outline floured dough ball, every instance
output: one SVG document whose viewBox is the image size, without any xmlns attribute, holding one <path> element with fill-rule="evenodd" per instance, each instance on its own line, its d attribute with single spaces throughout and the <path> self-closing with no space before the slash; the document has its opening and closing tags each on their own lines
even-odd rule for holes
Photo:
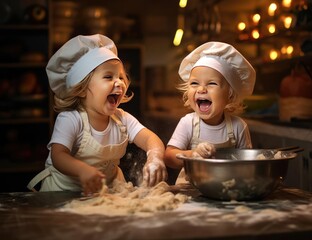
<svg viewBox="0 0 312 240">
<path fill-rule="evenodd" d="M 242 205 L 235 207 L 235 212 L 239 213 L 243 213 L 252 211 L 252 209 L 246 206 Z"/>
<path fill-rule="evenodd" d="M 280 159 L 284 156 L 282 156 L 282 152 L 280 151 L 279 150 L 276 154 L 275 152 L 274 159 Z"/>
<path fill-rule="evenodd" d="M 264 160 L 267 158 L 263 155 L 265 154 L 260 153 L 262 154 L 258 154 L 256 157 L 256 160 Z"/>
<path fill-rule="evenodd" d="M 184 203 L 188 201 L 189 197 L 183 194 L 175 194 L 169 191 L 169 186 L 166 182 L 161 182 L 152 188 L 148 187 L 136 187 L 130 182 L 127 183 L 116 180 L 109 186 L 104 184 L 98 196 L 83 201 L 75 199 L 64 206 L 62 210 L 67 210 L 82 214 L 99 214 L 115 216 L 118 215 L 131 215 L 135 214 L 140 215 L 146 215 L 161 211 L 166 211 L 175 209 Z"/>
<path fill-rule="evenodd" d="M 224 187 L 224 188 L 228 189 L 234 187 L 236 183 L 235 179 L 233 179 L 226 181 L 222 182 L 222 184 Z"/>
</svg>

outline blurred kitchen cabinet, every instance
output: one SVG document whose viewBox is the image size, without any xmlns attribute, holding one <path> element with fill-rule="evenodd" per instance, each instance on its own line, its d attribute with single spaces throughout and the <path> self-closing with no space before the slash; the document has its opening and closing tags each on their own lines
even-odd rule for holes
<svg viewBox="0 0 312 240">
<path fill-rule="evenodd" d="M 303 147 L 304 151 L 300 153 L 298 153 L 298 160 L 299 158 L 298 166 L 300 170 L 299 173 L 301 175 L 294 175 L 297 173 L 292 173 L 292 167 L 294 164 L 290 166 L 290 170 L 289 168 L 288 173 L 289 179 L 296 179 L 296 178 L 300 180 L 299 184 L 300 188 L 305 190 L 312 191 L 312 146 L 311 141 L 299 141 L 295 139 L 285 139 L 285 146 L 298 146 Z M 290 177 L 291 175 L 292 174 L 292 177 Z"/>
<path fill-rule="evenodd" d="M 31 172 L 37 172 L 42 169 L 48 152 L 46 146 L 48 142 L 53 124 L 53 111 L 51 102 L 52 98 L 49 88 L 45 67 L 52 51 L 52 44 L 51 37 L 52 33 L 50 17 L 50 0 L 1 0 L 0 7 L 0 121 L 0 130 L 1 134 L 0 145 L 0 169 L 1 177 L 12 175 L 12 173 L 21 174 L 28 174 Z M 19 190 L 16 185 L 14 190 Z"/>
<path fill-rule="evenodd" d="M 126 111 L 133 115 L 140 120 L 144 111 L 146 107 L 145 79 L 143 75 L 143 66 L 142 64 L 144 51 L 142 45 L 138 44 L 117 44 L 119 58 L 121 59 L 125 67 L 126 71 L 129 76 L 131 82 L 128 91 L 128 95 L 134 94 L 133 98 L 128 103 L 124 103 L 119 106 Z"/>
<path fill-rule="evenodd" d="M 312 191 L 312 146 L 311 141 L 305 140 L 300 140 L 293 138 L 277 136 L 273 134 L 261 133 L 261 129 L 255 131 L 251 131 L 251 137 L 253 145 L 253 148 L 259 149 L 266 148 L 277 148 L 291 146 L 298 146 L 305 149 L 303 152 L 297 153 L 299 155 L 294 159 L 289 161 L 289 164 L 287 174 L 283 182 L 287 186 L 303 189 L 308 191 Z M 287 131 L 287 128 L 284 128 L 284 131 Z"/>
</svg>

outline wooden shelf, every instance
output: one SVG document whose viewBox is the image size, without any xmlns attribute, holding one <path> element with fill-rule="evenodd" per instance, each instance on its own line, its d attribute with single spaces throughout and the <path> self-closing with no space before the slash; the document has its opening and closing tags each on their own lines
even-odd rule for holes
<svg viewBox="0 0 312 240">
<path fill-rule="evenodd" d="M 37 0 L 0 0 L 11 8 L 10 18 L 6 23 L 0 23 L 0 41 L 1 45 L 0 50 L 1 57 L 0 66 L 0 126 L 1 130 L 0 151 L 0 172 L 8 177 L 13 182 L 16 175 L 38 172 L 43 169 L 48 152 L 46 146 L 50 139 L 51 130 L 53 126 L 54 118 L 54 112 L 52 108 L 52 93 L 49 89 L 49 85 L 45 69 L 53 48 L 53 41 L 51 17 L 52 11 L 51 7 L 52 0 L 43 0 L 38 2 Z M 34 4 L 42 4 L 47 10 L 47 22 L 31 23 L 25 21 L 25 15 L 27 8 Z M 16 182 L 17 185 L 27 185 L 27 182 Z M 26 87 L 35 85 L 30 89 Z"/>
<path fill-rule="evenodd" d="M 254 67 L 262 67 L 260 68 L 268 67 L 273 65 L 277 67 L 280 65 L 282 65 L 287 64 L 287 65 L 291 64 L 295 64 L 301 61 L 304 62 L 310 63 L 312 60 L 312 52 L 301 56 L 295 56 L 293 57 L 269 61 L 262 61 L 264 60 L 256 61 L 251 61 Z"/>
<path fill-rule="evenodd" d="M 302 35 L 309 37 L 311 33 L 312 29 L 312 24 L 308 24 L 310 25 L 300 26 L 288 29 L 279 29 L 273 34 L 268 34 L 261 37 L 257 39 L 250 38 L 248 39 L 237 39 L 236 42 L 240 43 L 244 43 L 261 44 L 272 43 L 272 41 L 276 41 L 277 37 L 278 39 L 285 38 L 291 38 L 289 37 L 296 38 L 302 38 Z"/>
<path fill-rule="evenodd" d="M 0 173 L 19 173 L 34 172 L 38 172 L 44 169 L 44 161 L 34 161 L 30 162 L 26 161 L 28 162 L 13 162 L 15 163 L 9 162 L 4 162 L 6 163 L 0 162 Z"/>
<path fill-rule="evenodd" d="M 0 124 L 11 125 L 16 125 L 29 124 L 46 123 L 50 123 L 50 118 L 48 117 L 30 117 L 28 118 L 16 118 L 0 119 Z"/>
<path fill-rule="evenodd" d="M 0 26 L 0 30 L 18 31 L 22 31 L 37 30 L 44 30 L 48 31 L 49 29 L 49 25 L 47 24 L 4 24 L 6 25 L 2 24 Z"/>
<path fill-rule="evenodd" d="M 0 62 L 0 68 L 5 68 L 14 69 L 18 68 L 22 69 L 35 68 L 46 68 L 44 67 L 48 64 L 45 62 L 20 62 L 4 63 Z"/>
</svg>

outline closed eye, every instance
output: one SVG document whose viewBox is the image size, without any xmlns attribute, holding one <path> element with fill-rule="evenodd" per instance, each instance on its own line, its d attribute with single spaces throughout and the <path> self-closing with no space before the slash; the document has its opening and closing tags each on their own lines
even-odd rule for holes
<svg viewBox="0 0 312 240">
<path fill-rule="evenodd" d="M 190 82 L 190 86 L 191 85 L 195 86 L 193 85 L 199 85 L 198 82 L 192 81 L 194 82 Z"/>
<path fill-rule="evenodd" d="M 126 79 L 127 78 L 123 75 L 119 76 L 119 78 L 121 81 L 125 81 Z"/>
<path fill-rule="evenodd" d="M 104 75 L 104 77 L 102 78 L 108 79 L 112 79 L 114 77 L 111 75 Z"/>
<path fill-rule="evenodd" d="M 215 82 L 209 82 L 208 86 L 209 85 L 219 85 Z"/>
</svg>

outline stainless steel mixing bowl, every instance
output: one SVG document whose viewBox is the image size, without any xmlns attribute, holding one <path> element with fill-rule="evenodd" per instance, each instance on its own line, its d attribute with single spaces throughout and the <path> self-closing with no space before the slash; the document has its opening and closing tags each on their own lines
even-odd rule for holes
<svg viewBox="0 0 312 240">
<path fill-rule="evenodd" d="M 213 159 L 193 158 L 186 157 L 178 153 L 177 158 L 183 160 L 185 170 L 190 182 L 205 196 L 213 199 L 222 200 L 236 200 L 240 201 L 247 200 L 257 200 L 262 199 L 274 191 L 282 181 L 286 175 L 289 161 L 298 155 L 293 152 L 283 152 L 279 158 L 274 159 L 275 150 L 271 149 L 226 149 L 217 151 Z M 260 154 L 266 158 L 258 160 Z"/>
</svg>

